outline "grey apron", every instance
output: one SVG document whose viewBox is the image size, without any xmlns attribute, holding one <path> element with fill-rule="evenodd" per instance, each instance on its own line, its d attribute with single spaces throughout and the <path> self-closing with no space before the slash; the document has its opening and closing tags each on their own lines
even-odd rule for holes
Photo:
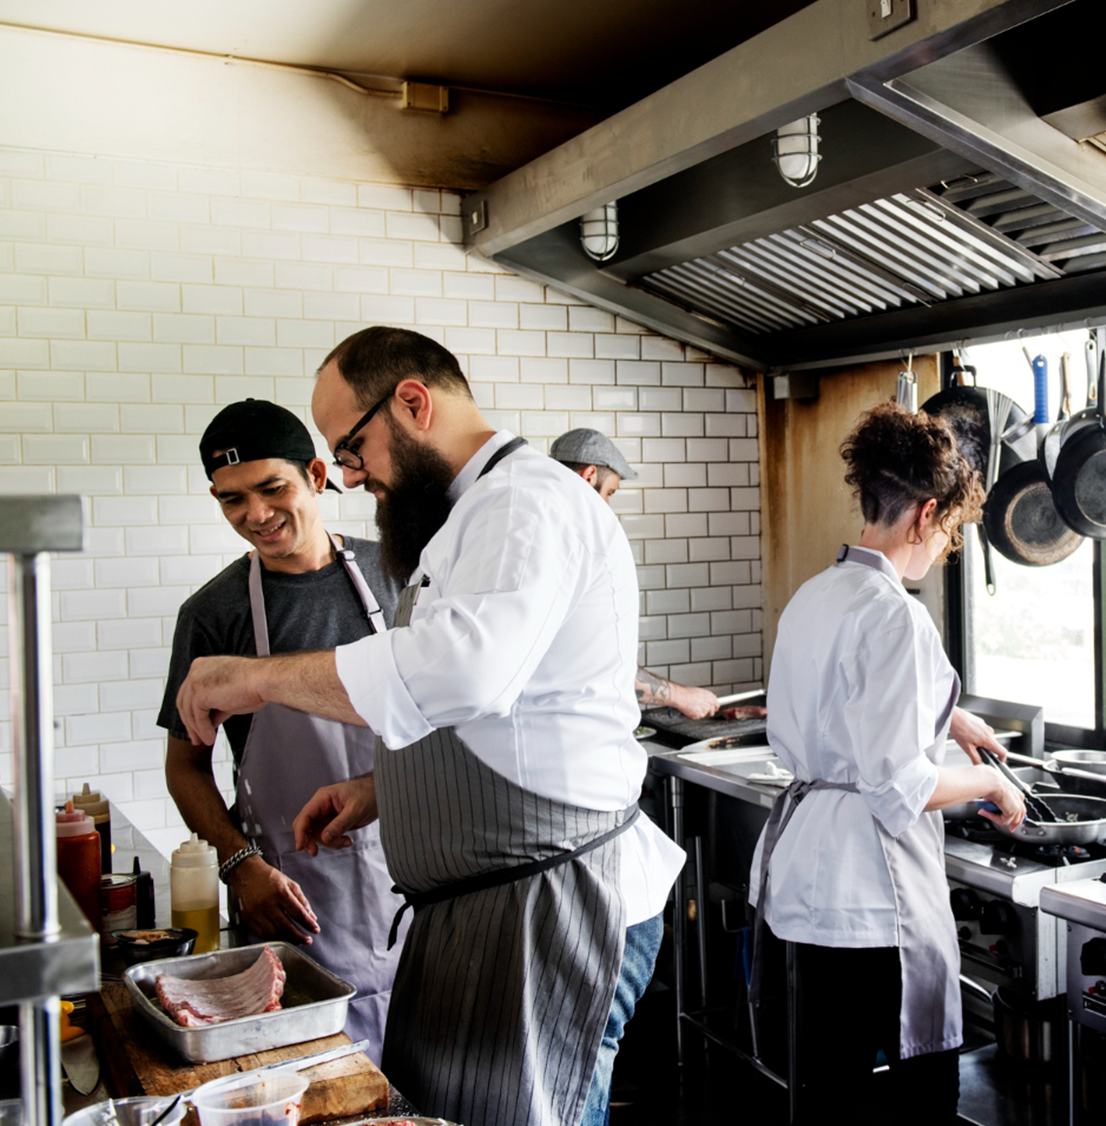
<svg viewBox="0 0 1106 1126">
<path fill-rule="evenodd" d="M 416 909 L 396 978 L 382 1066 L 389 1079 L 423 1111 L 471 1126 L 578 1126 L 619 975 L 625 937 L 624 909 L 620 892 L 620 833 L 636 815 L 636 807 L 611 813 L 580 808 L 529 793 L 482 763 L 452 730 L 445 727 L 403 750 L 377 752 L 375 776 L 383 843 L 393 875 Z M 402 593 L 395 625 L 407 626 L 421 587 L 417 582 Z"/>
<path fill-rule="evenodd" d="M 262 850 L 264 859 L 299 884 L 319 919 L 320 931 L 305 950 L 317 962 L 358 989 L 350 1007 L 345 1030 L 355 1039 L 370 1038 L 373 1058 L 379 1060 L 392 984 L 400 951 L 388 949 L 388 926 L 402 902 L 393 892 L 376 824 L 354 833 L 352 849 L 320 851 L 316 858 L 296 851 L 292 821 L 317 788 L 365 773 L 373 767 L 373 734 L 370 730 L 319 718 L 272 703 L 254 715 L 238 770 L 236 805 L 245 835 Z M 373 632 L 385 630 L 384 616 L 355 562 L 353 552 L 333 545 L 361 601 Z M 255 552 L 251 558 L 249 585 L 256 649 L 259 657 L 270 653 L 259 562 Z"/>
<path fill-rule="evenodd" d="M 897 902 L 902 993 L 899 1052 L 901 1060 L 953 1048 L 962 1044 L 962 1008 L 959 983 L 960 956 L 944 867 L 943 822 L 939 812 L 924 813 L 896 839 L 875 822 Z M 772 938 L 765 920 L 769 864 L 772 852 L 799 803 L 811 790 L 832 789 L 859 792 L 856 784 L 796 780 L 777 797 L 764 832 L 760 860 L 760 881 L 755 921 L 754 966 L 749 999 L 758 1001 L 764 944 Z M 862 553 L 851 555 L 844 545 L 837 555 L 838 565 L 848 560 L 881 571 L 879 564 Z M 948 706 L 937 722 L 938 732 L 948 721 L 959 695 L 960 679 L 954 674 Z"/>
</svg>

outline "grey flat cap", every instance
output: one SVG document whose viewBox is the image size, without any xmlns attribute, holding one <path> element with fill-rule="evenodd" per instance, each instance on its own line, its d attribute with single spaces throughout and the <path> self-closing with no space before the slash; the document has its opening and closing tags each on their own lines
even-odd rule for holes
<svg viewBox="0 0 1106 1126">
<path fill-rule="evenodd" d="M 639 476 L 629 465 L 621 453 L 607 437 L 594 429 L 578 428 L 565 433 L 553 441 L 549 456 L 561 462 L 608 467 L 625 480 L 634 480 Z"/>
</svg>

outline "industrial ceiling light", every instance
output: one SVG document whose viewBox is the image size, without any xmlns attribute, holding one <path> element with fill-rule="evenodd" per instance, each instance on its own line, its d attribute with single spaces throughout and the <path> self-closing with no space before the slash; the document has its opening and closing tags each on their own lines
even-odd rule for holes
<svg viewBox="0 0 1106 1126">
<path fill-rule="evenodd" d="M 602 207 L 589 212 L 580 218 L 580 238 L 583 250 L 592 259 L 601 262 L 608 260 L 616 253 L 619 243 L 617 208 L 617 202 L 610 202 Z"/>
<path fill-rule="evenodd" d="M 807 187 L 815 178 L 821 156 L 818 150 L 820 137 L 817 131 L 821 120 L 815 113 L 779 128 L 772 139 L 773 149 L 773 159 L 783 179 L 790 185 L 797 188 Z"/>
</svg>

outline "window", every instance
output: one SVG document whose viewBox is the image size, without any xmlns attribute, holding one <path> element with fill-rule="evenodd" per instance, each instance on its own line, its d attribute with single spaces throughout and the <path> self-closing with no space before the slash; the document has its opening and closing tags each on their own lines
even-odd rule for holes
<svg viewBox="0 0 1106 1126">
<path fill-rule="evenodd" d="M 1051 739 L 1087 742 L 1100 727 L 1096 689 L 1101 660 L 1096 622 L 1102 608 L 1095 596 L 1095 542 L 1085 539 L 1068 559 L 1047 567 L 1016 565 L 992 549 L 995 593 L 987 592 L 980 540 L 974 528 L 967 532 L 961 575 L 965 600 L 963 674 L 966 690 L 976 695 L 1042 706 Z M 1085 332 L 1072 331 L 972 347 L 961 359 L 977 368 L 979 386 L 1005 393 L 1031 417 L 1034 404 L 1034 375 L 1027 357 L 1044 356 L 1048 365 L 1049 416 L 1055 421 L 1059 404 L 1061 354 L 1068 352 L 1072 412 L 1084 408 L 1086 396 Z"/>
</svg>

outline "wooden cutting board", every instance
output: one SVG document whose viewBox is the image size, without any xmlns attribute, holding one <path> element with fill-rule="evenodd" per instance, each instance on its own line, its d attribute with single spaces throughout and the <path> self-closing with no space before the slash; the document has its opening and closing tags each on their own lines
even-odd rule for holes
<svg viewBox="0 0 1106 1126">
<path fill-rule="evenodd" d="M 116 1097 L 140 1095 L 166 1096 L 230 1075 L 324 1051 L 351 1043 L 346 1033 L 272 1050 L 211 1063 L 188 1064 L 172 1055 L 154 1037 L 135 1008 L 130 993 L 123 984 L 103 984 L 98 1003 L 94 994 L 89 1000 L 89 1023 L 101 1052 L 101 1060 L 109 1071 Z M 305 1095 L 300 1122 L 310 1123 L 388 1108 L 388 1082 L 373 1062 L 360 1052 L 303 1072 L 311 1084 Z"/>
</svg>

